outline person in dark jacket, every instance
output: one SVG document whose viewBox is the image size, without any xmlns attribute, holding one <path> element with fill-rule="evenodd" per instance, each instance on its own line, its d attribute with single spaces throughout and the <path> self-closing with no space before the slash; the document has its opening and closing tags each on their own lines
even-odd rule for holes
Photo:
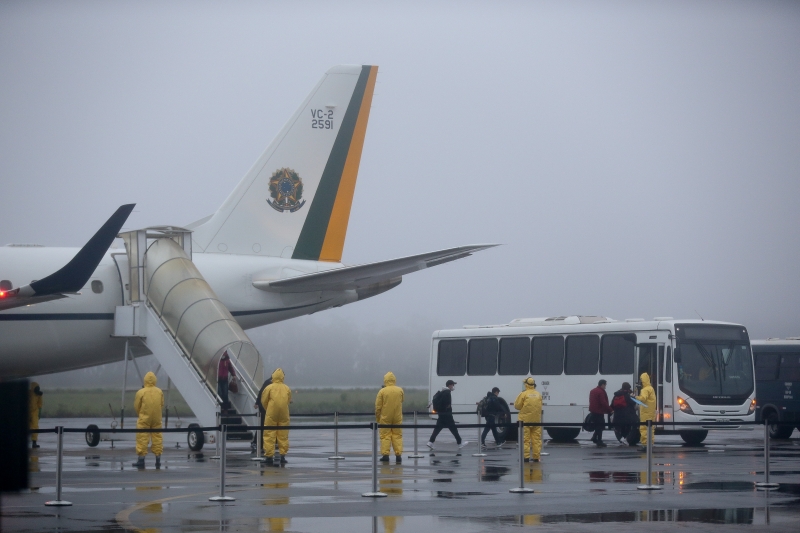
<svg viewBox="0 0 800 533">
<path fill-rule="evenodd" d="M 628 382 L 624 382 L 620 390 L 614 393 L 611 405 L 614 412 L 613 419 L 615 427 L 620 438 L 620 442 L 624 444 L 630 444 L 629 437 L 633 428 L 635 428 L 638 421 L 636 411 L 636 405 L 631 397 L 632 391 L 632 387 Z"/>
<path fill-rule="evenodd" d="M 254 406 L 257 410 L 260 416 L 259 415 L 260 426 L 264 426 L 266 411 L 260 401 L 264 391 L 268 385 L 272 384 L 272 377 L 271 376 L 266 380 L 264 382 L 259 392 Z M 257 450 L 257 440 L 255 439 L 263 438 L 263 431 L 255 431 L 254 438 L 251 444 L 251 451 L 254 452 Z"/>
<path fill-rule="evenodd" d="M 485 440 L 488 433 L 491 429 L 496 446 L 503 444 L 504 440 L 498 433 L 496 424 L 498 415 L 502 415 L 504 411 L 498 398 L 500 389 L 495 386 L 492 391 L 488 392 L 485 398 L 485 406 L 481 415 L 485 418 L 486 424 L 481 436 L 481 446 L 485 446 Z"/>
<path fill-rule="evenodd" d="M 221 401 L 222 410 L 230 408 L 228 393 L 229 391 L 229 377 L 236 377 L 235 371 L 232 364 L 227 350 L 225 350 L 219 361 L 217 378 L 218 376 L 218 395 Z"/>
<path fill-rule="evenodd" d="M 605 415 L 613 412 L 609 404 L 606 388 L 607 384 L 606 380 L 602 379 L 598 381 L 598 386 L 590 391 L 589 398 L 589 410 L 591 414 L 594 430 L 594 434 L 591 440 L 599 447 L 605 447 L 606 445 L 602 440 L 602 434 L 605 427 Z"/>
<path fill-rule="evenodd" d="M 441 430 L 447 427 L 455 438 L 459 448 L 462 448 L 468 444 L 468 441 L 462 441 L 456 426 L 452 413 L 452 400 L 451 393 L 457 383 L 452 380 L 447 380 L 445 388 L 441 391 L 443 398 L 442 404 L 444 407 L 438 412 L 438 416 L 435 428 L 426 446 L 432 450 L 434 449 L 434 443 L 437 436 Z"/>
</svg>

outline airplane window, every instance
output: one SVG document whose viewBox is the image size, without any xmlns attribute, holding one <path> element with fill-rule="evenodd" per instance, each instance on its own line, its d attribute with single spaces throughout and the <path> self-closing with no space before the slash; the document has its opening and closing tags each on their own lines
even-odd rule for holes
<svg viewBox="0 0 800 533">
<path fill-rule="evenodd" d="M 530 352 L 531 347 L 528 337 L 517 337 L 515 338 L 504 338 L 500 340 L 499 371 L 499 375 L 527 375 L 529 370 Z"/>
<path fill-rule="evenodd" d="M 542 337 L 534 337 L 532 343 L 531 374 L 535 376 L 538 375 L 561 375 L 563 371 L 564 349 L 564 337 L 560 336 L 544 336 Z"/>
<path fill-rule="evenodd" d="M 469 341 L 469 349 L 467 371 L 468 375 L 495 375 L 497 371 L 498 342 L 496 338 L 487 338 L 483 339 L 473 339 Z"/>
<path fill-rule="evenodd" d="M 103 285 L 102 281 L 98 280 L 93 280 L 91 283 L 91 288 L 94 293 L 99 294 L 103 292 Z"/>
<path fill-rule="evenodd" d="M 565 364 L 564 367 L 566 375 L 595 375 L 598 371 L 599 339 L 598 335 L 571 335 L 567 337 L 566 344 Z"/>
</svg>

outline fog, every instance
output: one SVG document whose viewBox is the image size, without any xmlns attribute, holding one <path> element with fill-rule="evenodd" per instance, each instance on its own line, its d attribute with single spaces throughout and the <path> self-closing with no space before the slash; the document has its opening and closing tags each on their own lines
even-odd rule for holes
<svg viewBox="0 0 800 533">
<path fill-rule="evenodd" d="M 400 384 L 426 385 L 431 331 L 470 324 L 497 324 L 521 317 L 579 314 L 623 318 L 665 316 L 726 320 L 746 324 L 753 338 L 800 335 L 799 241 L 800 143 L 800 5 L 796 2 L 675 1 L 663 2 L 335 2 L 4 2 L 0 6 L 0 173 L 4 201 L 0 216 L 0 241 L 79 247 L 121 203 L 138 203 L 126 227 L 188 223 L 214 212 L 321 76 L 332 64 L 378 64 L 380 68 L 343 258 L 350 265 L 465 244 L 495 242 L 503 246 L 406 277 L 398 288 L 363 302 L 249 331 L 269 367 L 283 366 L 292 385 L 376 385 L 386 370 L 396 371 Z M 94 371 L 117 384 L 120 368 Z M 49 377 L 59 384 L 81 377 Z"/>
</svg>

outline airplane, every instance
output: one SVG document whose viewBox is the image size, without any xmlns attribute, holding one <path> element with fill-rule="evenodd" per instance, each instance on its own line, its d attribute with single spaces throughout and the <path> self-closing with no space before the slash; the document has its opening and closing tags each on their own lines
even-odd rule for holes
<svg viewBox="0 0 800 533">
<path fill-rule="evenodd" d="M 399 285 L 404 275 L 471 255 L 495 244 L 468 245 L 368 264 L 345 266 L 341 259 L 378 68 L 370 65 L 341 65 L 329 69 L 272 142 L 215 213 L 179 229 L 191 231 L 192 261 L 221 301 L 244 330 L 346 305 L 380 294 Z M 0 379 L 5 380 L 83 368 L 122 360 L 124 340 L 113 336 L 116 307 L 125 304 L 125 286 L 118 260 L 125 253 L 110 247 L 134 205 L 121 206 L 82 249 L 10 244 L 0 249 Z M 130 354 L 135 358 L 150 352 L 133 347 Z"/>
</svg>

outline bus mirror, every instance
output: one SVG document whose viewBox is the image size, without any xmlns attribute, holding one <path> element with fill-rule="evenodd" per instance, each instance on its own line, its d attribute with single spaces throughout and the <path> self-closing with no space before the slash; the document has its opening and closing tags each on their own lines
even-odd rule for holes
<svg viewBox="0 0 800 533">
<path fill-rule="evenodd" d="M 674 359 L 675 363 L 681 363 L 681 352 L 679 348 L 677 346 L 674 351 Z"/>
</svg>

